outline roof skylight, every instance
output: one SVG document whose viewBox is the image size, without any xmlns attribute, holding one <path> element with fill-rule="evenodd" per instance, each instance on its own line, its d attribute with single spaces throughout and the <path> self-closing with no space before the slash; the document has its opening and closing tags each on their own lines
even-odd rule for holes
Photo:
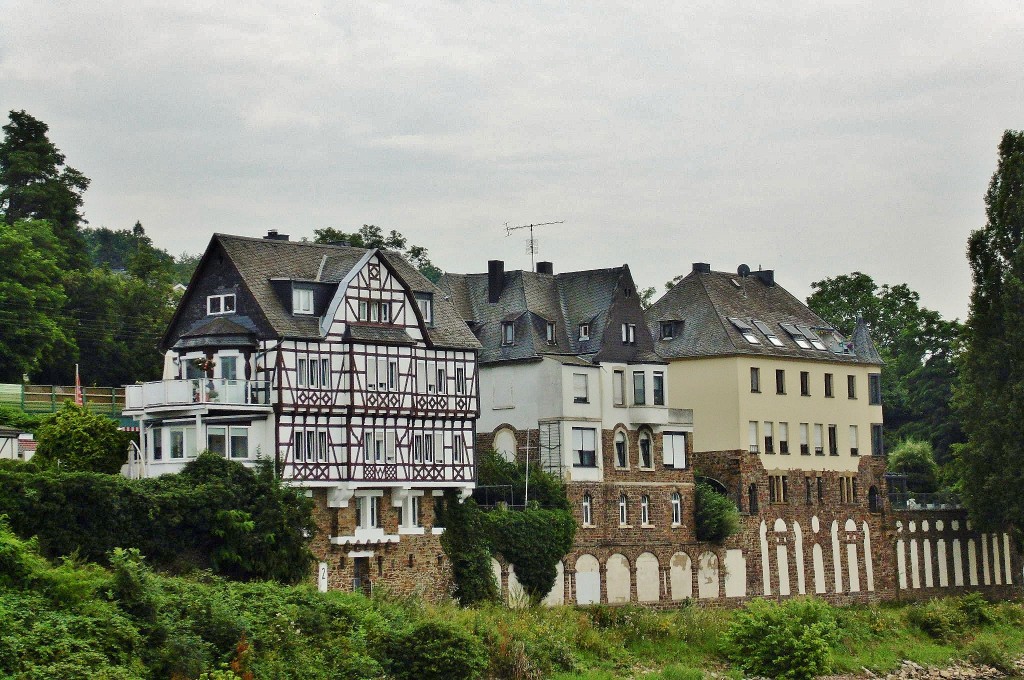
<svg viewBox="0 0 1024 680">
<path fill-rule="evenodd" d="M 755 319 L 751 321 L 757 329 L 761 331 L 772 345 L 776 347 L 782 347 L 785 345 L 778 336 L 769 328 L 767 324 Z"/>
<path fill-rule="evenodd" d="M 761 344 L 760 340 L 756 336 L 753 328 L 746 322 L 741 319 L 733 317 L 729 317 L 729 321 L 733 323 L 741 333 L 745 340 L 752 344 Z"/>
<path fill-rule="evenodd" d="M 795 325 L 790 323 L 780 323 L 780 325 L 791 337 L 798 346 L 805 349 L 811 349 L 811 345 L 804 333 Z"/>
</svg>

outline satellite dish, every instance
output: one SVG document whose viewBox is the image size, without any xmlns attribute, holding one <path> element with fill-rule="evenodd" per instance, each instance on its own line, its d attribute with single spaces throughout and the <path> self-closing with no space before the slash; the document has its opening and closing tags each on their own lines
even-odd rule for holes
<svg viewBox="0 0 1024 680">
<path fill-rule="evenodd" d="M 738 266 L 737 272 L 740 277 L 746 277 L 750 274 L 750 270 L 749 266 L 745 264 L 742 264 Z"/>
</svg>

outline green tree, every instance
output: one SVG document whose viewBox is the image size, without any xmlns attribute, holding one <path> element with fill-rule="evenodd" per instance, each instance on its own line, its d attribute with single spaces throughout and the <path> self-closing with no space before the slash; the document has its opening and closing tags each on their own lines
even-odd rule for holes
<svg viewBox="0 0 1024 680">
<path fill-rule="evenodd" d="M 85 243 L 80 231 L 80 225 L 84 220 L 80 212 L 83 201 L 82 195 L 91 181 L 77 170 L 65 165 L 65 157 L 47 136 L 48 126 L 24 111 L 10 111 L 8 124 L 3 126 L 4 138 L 0 145 L 0 210 L 4 215 L 4 221 L 10 225 L 20 220 L 28 219 L 49 221 L 62 248 L 59 264 L 64 268 L 83 268 L 89 266 Z"/>
<path fill-rule="evenodd" d="M 358 231 L 349 233 L 330 227 L 314 230 L 314 243 L 344 243 L 352 247 L 363 248 L 378 248 L 395 251 L 401 254 L 428 279 L 436 283 L 444 273 L 429 260 L 427 249 L 421 246 L 409 245 L 407 238 L 395 230 L 391 230 L 386 236 L 379 226 L 364 224 Z"/>
<path fill-rule="evenodd" d="M 60 272 L 58 262 L 61 249 L 48 222 L 36 220 L 22 220 L 12 225 L 0 223 L 0 298 L 0 381 L 21 383 L 23 375 L 35 372 L 42 360 L 52 354 L 59 347 L 65 347 L 72 343 L 60 321 L 61 311 L 66 301 L 66 295 L 59 282 Z"/>
<path fill-rule="evenodd" d="M 963 440 L 959 421 L 951 406 L 953 384 L 955 380 L 955 352 L 961 328 L 960 322 L 944 320 L 939 313 L 921 306 L 919 294 L 905 284 L 879 285 L 867 274 L 854 272 L 811 283 L 813 292 L 806 302 L 814 312 L 848 336 L 852 334 L 858 318 L 863 318 L 868 324 L 877 348 L 886 364 L 882 374 L 883 408 L 887 437 L 891 444 L 910 436 L 929 439 L 941 461 L 948 460 L 951 445 Z"/>
<path fill-rule="evenodd" d="M 33 461 L 40 465 L 59 468 L 69 472 L 81 471 L 113 474 L 118 472 L 127 459 L 128 438 L 119 430 L 116 422 L 105 416 L 94 414 L 86 409 L 68 402 L 58 412 L 55 417 L 39 428 L 37 435 L 38 445 Z"/>
<path fill-rule="evenodd" d="M 144 280 L 174 280 L 174 258 L 164 250 L 155 248 L 151 240 L 146 234 L 141 222 L 137 221 L 132 229 L 112 230 L 105 227 L 83 230 L 83 236 L 87 244 L 91 261 L 94 267 L 107 267 L 114 271 L 123 271 Z"/>
<path fill-rule="evenodd" d="M 1024 526 L 1024 436 L 1024 317 L 1024 131 L 1007 130 L 1001 139 L 997 166 L 985 196 L 987 220 L 984 227 L 971 233 L 968 243 L 968 254 L 973 280 L 969 314 L 964 333 L 964 345 L 956 403 L 968 438 L 966 445 L 959 449 L 962 492 L 972 518 L 983 529 Z"/>
<path fill-rule="evenodd" d="M 739 528 L 739 512 L 734 502 L 726 496 L 715 491 L 708 483 L 700 481 L 696 484 L 695 505 L 695 532 L 698 540 L 705 541 L 720 542 L 729 536 L 737 532 Z"/>
<path fill-rule="evenodd" d="M 173 270 L 173 282 L 186 285 L 190 282 L 191 278 L 201 259 L 201 254 L 191 254 L 183 252 L 174 259 Z"/>
<path fill-rule="evenodd" d="M 938 490 L 938 478 L 939 468 L 934 458 L 932 446 L 926 441 L 911 439 L 902 440 L 889 454 L 887 467 L 890 471 L 907 475 L 907 491 L 918 493 L 929 493 Z"/>
</svg>

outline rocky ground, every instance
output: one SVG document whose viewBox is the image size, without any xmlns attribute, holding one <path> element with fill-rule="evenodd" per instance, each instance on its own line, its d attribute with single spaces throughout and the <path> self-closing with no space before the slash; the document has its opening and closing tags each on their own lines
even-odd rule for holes
<svg viewBox="0 0 1024 680">
<path fill-rule="evenodd" d="M 1014 671 L 1009 674 L 992 667 L 963 660 L 947 667 L 941 668 L 926 667 L 909 660 L 903 662 L 897 670 L 883 676 L 874 673 L 865 668 L 862 675 L 829 676 L 821 680 L 863 680 L 863 678 L 877 678 L 887 680 L 987 680 L 997 678 L 1011 678 L 1024 677 L 1024 657 L 1020 657 L 1013 663 Z"/>
</svg>

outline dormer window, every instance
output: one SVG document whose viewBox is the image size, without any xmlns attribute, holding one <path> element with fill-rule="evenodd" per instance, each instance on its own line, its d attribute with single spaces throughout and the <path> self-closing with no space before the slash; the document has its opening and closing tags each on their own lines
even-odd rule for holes
<svg viewBox="0 0 1024 680">
<path fill-rule="evenodd" d="M 551 345 L 555 344 L 555 324 L 552 322 L 547 322 L 546 327 L 546 342 Z"/>
<path fill-rule="evenodd" d="M 660 324 L 660 339 L 665 340 L 670 340 L 674 338 L 675 324 L 673 321 L 662 321 Z"/>
<path fill-rule="evenodd" d="M 235 293 L 228 294 L 212 295 L 207 297 L 208 315 L 230 314 L 235 312 Z"/>
<path fill-rule="evenodd" d="M 510 346 L 514 344 L 515 337 L 514 330 L 514 325 L 511 321 L 507 321 L 501 323 L 502 345 L 506 346 Z"/>
<path fill-rule="evenodd" d="M 787 332 L 798 346 L 804 349 L 811 349 L 811 345 L 804 333 L 796 325 L 789 323 L 780 323 L 781 327 Z"/>
<path fill-rule="evenodd" d="M 415 295 L 418 307 L 421 315 L 425 323 L 429 326 L 433 326 L 434 321 L 433 312 L 433 297 L 431 293 L 421 292 L 417 292 Z"/>
<path fill-rule="evenodd" d="M 626 323 L 621 325 L 622 344 L 635 344 L 636 340 L 635 341 L 636 324 Z"/>
<path fill-rule="evenodd" d="M 300 314 L 309 315 L 313 314 L 313 291 L 311 287 L 294 285 L 292 290 L 293 296 L 293 314 Z"/>
<path fill-rule="evenodd" d="M 579 326 L 579 340 L 583 341 L 590 339 L 590 327 L 589 323 L 581 323 Z"/>
<path fill-rule="evenodd" d="M 761 331 L 772 345 L 776 347 L 784 347 L 784 344 L 778 336 L 770 328 L 767 324 L 757 320 L 752 320 L 757 329 Z"/>
<path fill-rule="evenodd" d="M 751 344 L 762 344 L 755 334 L 752 326 L 741 319 L 733 317 L 729 317 L 729 321 L 738 329 L 745 340 Z"/>
</svg>

